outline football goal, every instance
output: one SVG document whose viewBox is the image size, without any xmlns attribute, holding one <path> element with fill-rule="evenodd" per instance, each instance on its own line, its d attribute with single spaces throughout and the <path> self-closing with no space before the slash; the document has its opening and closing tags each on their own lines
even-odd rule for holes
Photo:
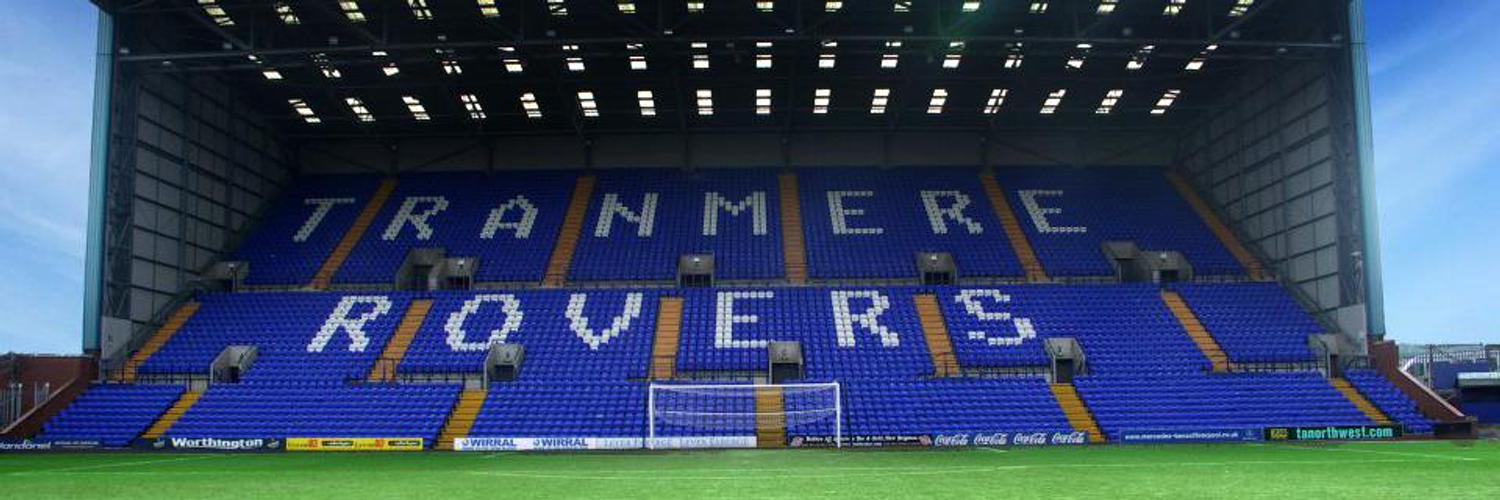
<svg viewBox="0 0 1500 500">
<path fill-rule="evenodd" d="M 710 448 L 755 447 L 758 439 L 785 439 L 793 434 L 808 442 L 819 442 L 839 448 L 843 444 L 842 394 L 838 382 L 796 384 L 684 384 L 654 383 L 649 386 L 647 448 Z"/>
</svg>

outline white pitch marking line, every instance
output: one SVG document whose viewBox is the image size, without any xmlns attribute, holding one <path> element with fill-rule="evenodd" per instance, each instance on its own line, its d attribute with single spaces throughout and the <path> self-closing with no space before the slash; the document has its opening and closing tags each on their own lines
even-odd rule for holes
<svg viewBox="0 0 1500 500">
<path fill-rule="evenodd" d="M 1402 452 L 1379 450 L 1371 450 L 1354 448 L 1316 447 L 1305 448 L 1310 449 L 1337 452 L 1361 453 L 1422 458 L 1447 460 L 1462 461 L 1475 461 L 1479 458 L 1417 453 Z"/>
<path fill-rule="evenodd" d="M 51 473 L 62 473 L 97 470 L 98 469 L 146 465 L 201 460 L 221 457 L 226 455 L 197 455 L 164 459 L 143 460 L 127 462 L 108 463 L 102 464 L 55 469 L 11 472 L 10 475 L 44 474 Z"/>
<path fill-rule="evenodd" d="M 776 473 L 777 477 L 792 478 L 833 478 L 840 477 L 901 475 L 905 476 L 959 474 L 1034 469 L 1111 468 L 1213 467 L 1225 467 L 1249 465 L 1304 465 L 1395 464 L 1430 463 L 1430 460 L 1394 459 L 1376 459 L 1372 460 L 1266 460 L 1210 462 L 1178 462 L 1101 464 L 1097 463 L 1016 465 L 989 467 L 966 467 L 914 469 L 910 467 L 884 467 L 827 469 L 818 474 L 799 474 L 803 469 L 706 469 L 686 472 L 697 472 L 722 475 L 678 475 L 669 470 L 631 470 L 627 469 L 597 472 L 585 475 L 536 471 L 467 471 L 468 474 L 492 476 L 544 479 L 599 480 L 629 479 L 643 475 L 651 475 L 666 479 L 702 480 L 742 480 L 748 477 L 745 473 Z"/>
<path fill-rule="evenodd" d="M 1376 440 L 1374 441 L 1360 441 L 1357 443 L 1361 446 L 1392 446 L 1415 445 L 1429 445 L 1444 442 L 1439 440 L 1388 440 L 1384 441 Z"/>
<path fill-rule="evenodd" d="M 996 448 L 988 447 L 983 447 L 979 449 L 981 449 L 990 452 L 1003 454 L 1009 452 L 1008 450 Z"/>
</svg>

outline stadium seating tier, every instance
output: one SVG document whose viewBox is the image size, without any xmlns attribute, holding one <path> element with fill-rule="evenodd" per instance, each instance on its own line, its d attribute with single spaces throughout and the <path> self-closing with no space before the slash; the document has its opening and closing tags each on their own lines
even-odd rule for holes
<svg viewBox="0 0 1500 500">
<path fill-rule="evenodd" d="M 576 246 L 563 266 L 568 283 L 623 282 L 620 288 L 422 292 L 272 292 L 200 295 L 198 312 L 137 369 L 143 381 L 204 374 L 228 345 L 256 345 L 260 355 L 241 383 L 213 385 L 166 433 L 173 437 L 420 437 L 435 441 L 459 399 L 460 385 L 366 383 L 480 373 L 491 341 L 522 345 L 526 356 L 517 381 L 491 383 L 469 437 L 641 437 L 646 433 L 653 346 L 662 299 L 682 302 L 674 357 L 655 378 L 734 377 L 765 373 L 769 341 L 800 341 L 806 362 L 803 383 L 839 382 L 839 398 L 820 390 L 787 390 L 776 398 L 788 437 L 831 435 L 830 407 L 844 409 L 839 428 L 848 436 L 1073 431 L 1077 400 L 1065 411 L 1041 374 L 1050 366 L 1047 339 L 1075 338 L 1086 355 L 1086 373 L 1073 384 L 1098 426 L 1112 439 L 1124 432 L 1369 424 L 1371 420 L 1317 373 L 1209 373 L 1212 365 L 1164 302 L 1159 285 L 1047 284 L 960 286 L 863 286 L 765 287 L 787 278 L 783 237 L 804 234 L 808 276 L 813 280 L 908 280 L 914 278 L 917 252 L 950 252 L 964 277 L 1019 279 L 1025 275 L 976 169 L 797 169 L 797 189 L 780 190 L 782 170 L 750 169 L 683 172 L 642 169 L 598 171 Z M 576 171 L 497 174 L 453 173 L 404 176 L 334 276 L 333 285 L 389 285 L 412 249 L 441 247 L 448 256 L 477 258 L 479 283 L 541 283 L 574 191 Z M 994 175 L 1048 276 L 1100 277 L 1114 274 L 1099 246 L 1107 240 L 1135 241 L 1143 250 L 1181 250 L 1199 276 L 1243 277 L 1244 270 L 1156 168 L 1001 168 Z M 251 263 L 250 285 L 308 284 L 381 183 L 375 176 L 313 176 L 294 184 L 234 255 Z M 1171 284 L 1234 365 L 1313 364 L 1308 338 L 1322 328 L 1276 283 Z M 177 385 L 96 385 L 46 427 L 48 439 L 95 439 L 120 447 L 149 427 L 183 392 Z M 661 436 L 755 435 L 758 395 L 747 388 L 659 392 L 657 430 Z M 1375 372 L 1354 369 L 1347 379 L 1383 413 L 1418 435 L 1433 430 L 1408 399 Z M 713 254 L 717 279 L 756 285 L 675 289 L 628 288 L 673 280 L 681 254 Z M 957 370 L 935 367 L 926 332 L 946 331 Z M 420 298 L 433 304 L 392 343 L 407 306 Z M 783 232 L 781 209 L 800 205 L 802 227 Z M 376 363 L 388 342 L 399 346 L 392 361 Z M 938 316 L 943 330 L 924 327 L 918 295 L 931 323 Z M 388 363 L 396 377 L 370 375 Z M 797 192 L 796 203 L 782 203 L 782 193 Z"/>
<path fill-rule="evenodd" d="M 91 386 L 66 409 L 45 425 L 40 438 L 49 441 L 66 441 L 70 440 L 99 441 L 105 446 L 118 447 L 126 446 L 139 435 L 147 430 L 184 392 L 184 387 L 178 386 L 102 384 Z"/>
<path fill-rule="evenodd" d="M 373 225 L 335 277 L 335 284 L 391 284 L 409 253 L 417 248 L 443 248 L 448 257 L 477 258 L 476 282 L 534 282 L 539 280 L 555 243 L 576 174 L 568 172 L 542 171 L 516 174 L 445 173 L 403 177 Z"/>
<path fill-rule="evenodd" d="M 1178 251 L 1183 253 L 1199 276 L 1245 276 L 1245 269 L 1223 246 L 1201 219 L 1170 185 L 1160 168 L 1003 168 L 996 171 L 997 181 L 1008 190 L 1008 198 L 1018 216 L 1023 219 L 1022 226 L 1048 273 L 1053 276 L 1113 276 L 1113 267 L 1100 248 L 1108 241 L 1134 241 L 1142 251 Z"/>
<path fill-rule="evenodd" d="M 251 271 L 244 281 L 249 285 L 302 285 L 310 282 L 324 261 L 341 240 L 379 184 L 380 178 L 373 176 L 338 175 L 334 176 L 307 176 L 298 180 L 269 208 L 266 215 L 234 254 L 234 259 L 248 262 Z"/>
</svg>

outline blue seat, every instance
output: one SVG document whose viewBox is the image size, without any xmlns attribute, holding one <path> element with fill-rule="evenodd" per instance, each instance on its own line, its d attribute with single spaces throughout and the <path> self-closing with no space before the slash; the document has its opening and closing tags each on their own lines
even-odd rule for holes
<svg viewBox="0 0 1500 500">
<path fill-rule="evenodd" d="M 127 447 L 132 440 L 145 431 L 178 400 L 185 389 L 179 386 L 97 384 L 91 386 L 68 407 L 45 425 L 39 439 L 49 441 L 75 440 L 100 441 L 105 447 Z"/>
</svg>

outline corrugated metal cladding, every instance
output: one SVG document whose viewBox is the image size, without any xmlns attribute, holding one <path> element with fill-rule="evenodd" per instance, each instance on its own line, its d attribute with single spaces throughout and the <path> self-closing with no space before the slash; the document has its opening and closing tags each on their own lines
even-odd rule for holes
<svg viewBox="0 0 1500 500">
<path fill-rule="evenodd" d="M 1346 82 L 1337 78 L 1334 67 L 1320 63 L 1283 64 L 1252 71 L 1217 104 L 1217 111 L 1181 139 L 1180 165 L 1191 181 L 1210 198 L 1230 224 L 1248 241 L 1283 279 L 1294 285 L 1319 312 L 1330 312 L 1342 306 L 1363 302 L 1352 256 L 1357 251 L 1359 210 L 1356 166 L 1347 149 L 1351 114 L 1339 97 Z"/>
<path fill-rule="evenodd" d="M 235 89 L 217 77 L 152 74 L 123 75 L 115 91 L 115 126 L 111 155 L 104 316 L 130 320 L 136 327 L 148 322 L 220 254 L 232 249 L 237 236 L 293 174 L 281 143 L 269 127 L 234 96 Z"/>
</svg>

